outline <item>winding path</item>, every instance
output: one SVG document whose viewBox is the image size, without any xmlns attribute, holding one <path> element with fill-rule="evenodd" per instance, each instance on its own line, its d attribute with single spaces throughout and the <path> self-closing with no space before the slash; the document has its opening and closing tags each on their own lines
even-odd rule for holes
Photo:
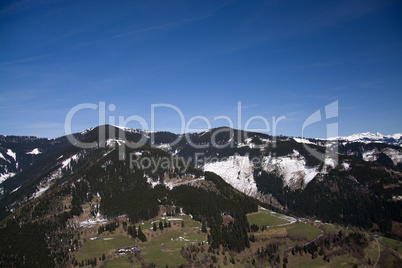
<svg viewBox="0 0 402 268">
<path fill-rule="evenodd" d="M 376 262 L 374 266 L 374 268 L 377 266 L 378 260 L 379 262 L 381 252 L 379 242 L 377 237 L 376 239 L 378 247 L 378 257 Z"/>
</svg>

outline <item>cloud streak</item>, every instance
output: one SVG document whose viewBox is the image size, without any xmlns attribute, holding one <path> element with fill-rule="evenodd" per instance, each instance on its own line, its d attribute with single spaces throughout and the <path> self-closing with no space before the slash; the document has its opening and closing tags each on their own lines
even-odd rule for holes
<svg viewBox="0 0 402 268">
<path fill-rule="evenodd" d="M 0 66 L 11 65 L 23 63 L 39 60 L 43 59 L 44 58 L 49 57 L 54 55 L 54 53 L 50 53 L 50 54 L 41 55 L 37 56 L 29 57 L 17 60 L 12 61 L 0 62 Z"/>
<path fill-rule="evenodd" d="M 18 1 L 10 1 L 11 3 L 10 4 L 0 8 L 0 14 L 5 15 L 12 15 L 12 14 L 28 10 L 37 6 L 40 6 L 48 4 L 55 2 L 58 2 L 58 0 L 22 0 Z"/>
<path fill-rule="evenodd" d="M 373 0 L 369 1 L 361 0 L 349 0 L 351 1 L 333 2 L 337 4 L 331 8 L 327 8 L 305 20 L 301 23 L 297 25 L 295 29 L 283 32 L 282 35 L 283 37 L 296 35 L 303 34 L 314 31 L 321 30 L 339 25 L 359 18 L 367 14 L 383 8 L 395 2 L 394 0 Z"/>
<path fill-rule="evenodd" d="M 178 21 L 172 22 L 167 23 L 139 29 L 122 33 L 109 37 L 84 43 L 79 44 L 79 46 L 84 46 L 107 41 L 137 34 L 153 31 L 163 30 L 172 28 L 177 27 L 186 23 L 203 20 L 208 18 L 212 16 L 212 14 L 196 18 L 190 18 Z"/>
</svg>

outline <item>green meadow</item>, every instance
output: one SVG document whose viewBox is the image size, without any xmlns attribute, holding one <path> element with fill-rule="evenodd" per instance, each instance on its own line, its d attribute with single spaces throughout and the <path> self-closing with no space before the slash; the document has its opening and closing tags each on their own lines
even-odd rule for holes
<svg viewBox="0 0 402 268">
<path fill-rule="evenodd" d="M 295 236 L 304 237 L 308 239 L 309 240 L 311 240 L 317 237 L 322 233 L 320 230 L 313 226 L 309 224 L 305 223 L 297 223 L 290 225 L 287 229 L 287 233 L 291 236 Z"/>
<path fill-rule="evenodd" d="M 248 214 L 247 217 L 250 224 L 255 224 L 259 226 L 259 227 L 266 226 L 275 226 L 290 223 L 291 219 L 281 214 L 275 213 L 271 211 L 267 210 L 260 210 L 259 212 Z"/>
<path fill-rule="evenodd" d="M 88 239 L 80 249 L 75 254 L 76 260 L 79 262 L 86 259 L 92 259 L 97 258 L 98 262 L 98 267 L 102 262 L 98 259 L 104 254 L 110 257 L 117 249 L 137 245 L 141 251 L 141 257 L 147 263 L 153 263 L 159 266 L 164 266 L 167 264 L 170 266 L 177 266 L 187 261 L 181 256 L 180 251 L 183 246 L 206 241 L 206 234 L 202 233 L 198 233 L 201 226 L 199 222 L 194 221 L 189 215 L 175 217 L 158 217 L 142 223 L 137 223 L 136 226 L 140 226 L 146 236 L 148 241 L 143 243 L 138 240 L 134 240 L 125 235 L 117 234 L 101 234 L 100 239 L 94 240 Z M 132 254 L 128 254 L 119 258 L 115 258 L 107 262 L 107 267 L 142 267 L 139 262 Z M 167 228 L 163 230 L 152 231 L 152 222 L 156 221 L 157 226 L 159 226 L 159 220 L 163 222 L 171 219 L 171 228 Z M 184 222 L 184 228 L 180 227 L 182 222 Z"/>
<path fill-rule="evenodd" d="M 128 237 L 120 235 L 112 235 L 108 236 L 103 236 L 97 240 L 87 240 L 84 244 L 79 250 L 76 254 L 76 259 L 80 262 L 81 260 L 88 259 L 98 258 L 102 256 L 102 254 L 122 248 L 136 245 L 136 242 L 132 240 Z"/>
<path fill-rule="evenodd" d="M 174 230 L 162 233 L 148 242 L 144 244 L 144 248 L 141 253 L 141 257 L 148 263 L 152 262 L 158 266 L 163 265 L 176 266 L 183 263 L 187 261 L 181 256 L 180 251 L 183 246 L 189 245 L 192 243 L 196 243 L 203 242 L 206 238 L 205 234 L 201 234 L 193 233 L 189 232 L 189 228 L 185 228 L 182 230 Z"/>
<path fill-rule="evenodd" d="M 140 268 L 142 267 L 140 262 L 134 257 L 130 256 L 132 257 L 125 256 L 120 258 L 114 259 L 108 262 L 106 265 L 107 268 Z M 132 259 L 129 259 L 130 258 Z"/>
</svg>

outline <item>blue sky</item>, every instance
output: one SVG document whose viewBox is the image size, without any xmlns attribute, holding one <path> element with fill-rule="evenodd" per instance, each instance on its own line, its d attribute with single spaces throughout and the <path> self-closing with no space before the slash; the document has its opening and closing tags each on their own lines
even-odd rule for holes
<svg viewBox="0 0 402 268">
<path fill-rule="evenodd" d="M 338 134 L 345 135 L 366 131 L 388 134 L 402 132 L 402 5 L 400 1 L 377 0 L 315 1 L 62 1 L 1 1 L 0 9 L 0 135 L 30 135 L 55 138 L 64 135 L 65 118 L 72 108 L 84 103 L 114 105 L 116 110 L 106 109 L 106 123 L 121 116 L 125 119 L 131 116 L 142 117 L 150 128 L 152 104 L 169 104 L 180 110 L 191 129 L 206 129 L 208 124 L 199 117 L 207 118 L 213 127 L 228 125 L 228 121 L 215 116 L 231 117 L 235 128 L 244 128 L 247 120 L 254 116 L 261 116 L 250 123 L 249 128 L 263 128 L 261 117 L 271 125 L 268 133 L 273 134 L 274 118 L 287 117 L 276 124 L 276 135 L 301 136 L 303 123 L 312 113 L 338 100 L 338 117 L 323 120 L 305 129 L 304 136 L 326 138 L 326 124 L 338 122 Z M 180 117 L 175 109 L 158 107 L 155 111 L 155 130 L 181 131 Z M 81 109 L 72 117 L 72 131 L 78 131 L 98 125 L 99 111 L 92 109 Z M 241 104 L 241 122 L 237 121 L 239 101 Z M 126 126 L 141 127 L 140 123 L 133 121 Z"/>
</svg>

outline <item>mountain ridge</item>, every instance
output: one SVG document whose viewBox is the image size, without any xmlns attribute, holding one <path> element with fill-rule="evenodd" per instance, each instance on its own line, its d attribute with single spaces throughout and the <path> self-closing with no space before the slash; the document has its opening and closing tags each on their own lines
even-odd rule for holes
<svg viewBox="0 0 402 268">
<path fill-rule="evenodd" d="M 54 140 L 14 138 L 8 141 L 6 137 L 0 138 L 0 150 L 8 161 L 0 159 L 1 168 L 18 166 L 16 174 L 0 184 L 0 237 L 9 239 L 10 248 L 4 247 L 0 249 L 0 262 L 21 264 L 12 251 L 20 252 L 9 235 L 17 231 L 21 225 L 25 234 L 33 230 L 47 238 L 45 242 L 52 250 L 40 253 L 45 263 L 64 263 L 69 260 L 68 252 L 73 252 L 80 247 L 79 234 L 74 228 L 93 228 L 87 222 L 110 222 L 123 216 L 133 224 L 156 217 L 162 211 L 182 211 L 209 228 L 211 250 L 223 247 L 239 253 L 249 246 L 247 214 L 256 212 L 259 205 L 296 217 L 354 226 L 396 238 L 402 237 L 397 227 L 402 223 L 400 212 L 402 208 L 401 173 L 402 149 L 398 146 L 375 143 L 340 143 L 336 161 L 325 151 L 333 149 L 319 140 L 312 139 L 304 140 L 281 136 L 275 137 L 266 134 L 225 128 L 212 129 L 204 132 L 179 135 L 167 132 L 149 133 L 105 125 L 74 134 L 76 141 L 91 145 L 82 148 L 70 143 L 67 136 Z M 146 138 L 140 147 L 132 146 L 141 140 L 143 133 Z M 47 248 L 30 240 L 30 247 Z M 225 226 L 224 219 L 234 223 Z M 35 256 L 29 255 L 30 260 L 35 260 Z M 320 157 L 312 154 L 311 150 L 315 151 Z M 41 154 L 26 154 L 35 151 Z"/>
<path fill-rule="evenodd" d="M 313 157 L 306 149 L 306 145 L 323 153 L 326 149 L 325 140 L 309 139 L 300 139 L 281 136 L 275 137 L 261 133 L 248 132 L 224 127 L 211 129 L 203 132 L 180 135 L 168 132 L 152 132 L 136 129 L 124 128 L 108 125 L 91 128 L 72 135 L 86 143 L 96 141 L 99 136 L 99 131 L 106 131 L 104 145 L 98 145 L 106 148 L 116 143 L 118 147 L 126 141 L 119 140 L 120 134 L 134 142 L 141 140 L 142 134 L 146 136 L 146 144 L 182 158 L 205 171 L 213 171 L 223 177 L 225 181 L 233 185 L 237 189 L 261 200 L 265 200 L 273 193 L 267 192 L 261 196 L 261 190 L 255 182 L 260 175 L 265 173 L 274 174 L 282 181 L 281 187 L 289 187 L 293 191 L 297 189 L 303 189 L 317 176 L 326 174 L 335 167 L 333 160 Z M 402 153 L 397 147 L 363 143 L 359 146 L 340 143 L 339 152 L 343 155 L 340 159 L 340 168 L 346 171 L 350 168 L 350 160 L 344 160 L 345 156 L 357 157 L 369 163 L 380 164 L 397 171 L 402 169 Z M 24 147 L 25 155 L 31 159 L 28 166 L 33 164 L 33 159 L 39 159 L 45 155 L 47 145 L 40 148 L 32 143 L 31 147 Z M 17 191 L 21 184 L 16 182 L 21 178 L 16 171 L 10 178 L 16 175 L 17 179 L 9 181 L 9 177 L 0 187 L 0 196 L 7 192 Z M 67 136 L 52 140 L 38 139 L 42 141 L 58 144 L 62 147 L 68 145 Z M 57 155 L 58 159 L 65 161 L 72 161 L 65 159 L 66 155 Z M 260 167 L 256 168 L 254 160 L 260 161 Z M 28 154 L 35 150 L 42 154 Z M 276 198 L 270 198 L 272 202 L 278 204 Z M 17 159 L 21 158 L 21 153 L 16 152 Z M 247 167 L 239 166 L 239 162 L 247 165 Z M 19 162 L 13 163 L 5 163 L 18 166 Z M 233 172 L 235 170 L 240 175 L 236 177 Z M 60 162 L 63 169 L 67 165 Z M 224 147 L 219 150 L 215 145 Z M 200 159 L 196 159 L 197 154 L 201 155 Z M 38 192 L 45 187 L 38 187 Z M 248 168 L 247 174 L 242 172 Z M 153 141 L 149 136 L 153 134 Z M 196 149 L 199 145 L 202 149 Z M 9 149 L 3 147 L 3 151 Z"/>
</svg>

